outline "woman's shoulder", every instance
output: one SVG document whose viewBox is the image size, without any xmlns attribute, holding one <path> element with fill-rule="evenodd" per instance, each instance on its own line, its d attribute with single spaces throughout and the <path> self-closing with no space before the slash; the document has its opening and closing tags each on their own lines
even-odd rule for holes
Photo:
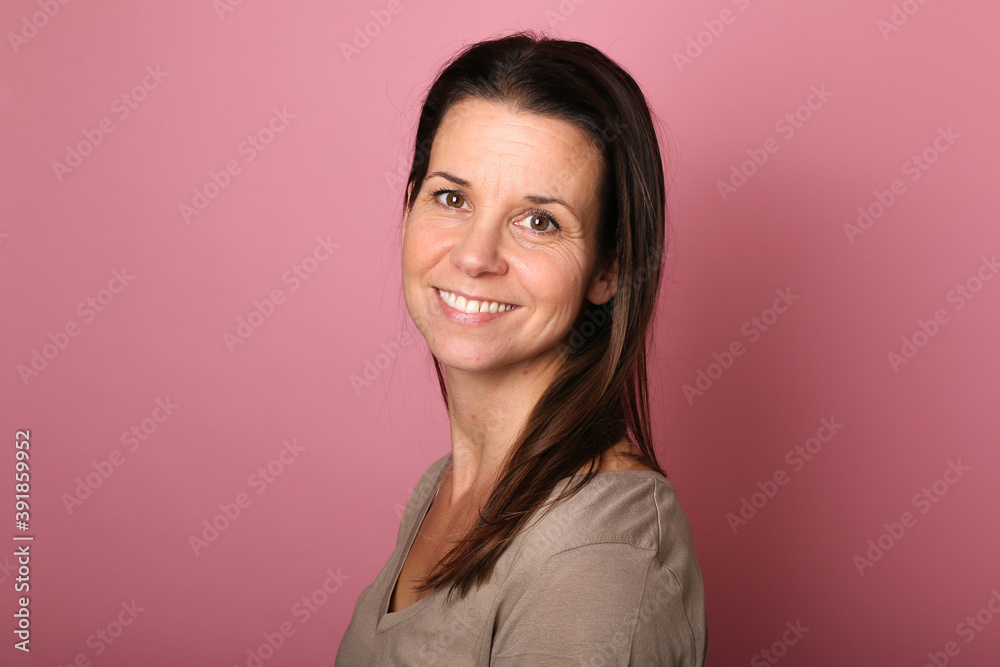
<svg viewBox="0 0 1000 667">
<path fill-rule="evenodd" d="M 607 471 L 596 474 L 577 494 L 556 505 L 525 532 L 504 573 L 504 593 L 498 616 L 500 629 L 493 644 L 497 655 L 512 657 L 551 645 L 556 653 L 573 650 L 592 656 L 613 646 L 621 653 L 621 664 L 659 664 L 668 653 L 680 664 L 700 665 L 704 663 L 705 628 L 704 589 L 690 529 L 673 484 L 657 471 Z"/>
<path fill-rule="evenodd" d="M 535 513 L 523 534 L 525 547 L 532 551 L 549 555 L 591 544 L 619 543 L 650 551 L 661 563 L 669 557 L 669 551 L 686 550 L 692 541 L 690 526 L 674 484 L 658 471 L 645 469 L 601 470 L 573 495 L 557 502 L 553 501 L 573 484 L 580 484 L 579 475 L 562 481 L 554 488 L 546 502 L 553 502 L 550 508 L 543 507 Z"/>
</svg>

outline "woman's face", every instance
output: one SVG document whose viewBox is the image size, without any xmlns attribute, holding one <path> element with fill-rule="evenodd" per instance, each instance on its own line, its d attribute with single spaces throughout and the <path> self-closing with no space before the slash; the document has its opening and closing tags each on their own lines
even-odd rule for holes
<svg viewBox="0 0 1000 667">
<path fill-rule="evenodd" d="M 441 122 L 432 147 L 427 175 L 403 225 L 402 279 L 404 295 L 410 315 L 435 356 L 447 367 L 474 372 L 515 366 L 524 371 L 543 368 L 558 359 L 557 345 L 567 337 L 586 300 L 599 305 L 614 296 L 615 275 L 597 264 L 598 195 L 601 157 L 586 134 L 570 123 L 534 114 L 512 113 L 498 105 L 480 100 L 465 100 L 452 105 Z"/>
</svg>

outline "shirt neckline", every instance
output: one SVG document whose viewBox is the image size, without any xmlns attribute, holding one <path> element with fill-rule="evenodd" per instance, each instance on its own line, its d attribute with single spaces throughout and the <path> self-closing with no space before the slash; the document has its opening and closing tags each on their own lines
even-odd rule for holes
<svg viewBox="0 0 1000 667">
<path fill-rule="evenodd" d="M 376 634 L 385 631 L 413 615 L 421 608 L 426 605 L 428 600 L 440 591 L 435 590 L 403 609 L 395 612 L 389 612 L 388 608 L 392 593 L 398 583 L 402 568 L 409 554 L 418 531 L 439 489 L 444 473 L 449 467 L 452 455 L 448 453 L 448 457 L 438 474 L 433 494 L 429 493 L 418 513 L 418 517 L 413 522 L 407 535 L 406 544 L 402 556 L 398 559 L 388 587 L 383 595 L 383 599 L 379 611 L 379 618 L 376 629 Z"/>
</svg>

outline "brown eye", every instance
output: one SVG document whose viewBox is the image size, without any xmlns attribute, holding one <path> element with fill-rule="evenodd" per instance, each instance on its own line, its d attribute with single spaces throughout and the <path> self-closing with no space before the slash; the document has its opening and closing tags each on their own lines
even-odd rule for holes
<svg viewBox="0 0 1000 667">
<path fill-rule="evenodd" d="M 548 227 L 552 224 L 552 220 L 546 216 L 538 214 L 530 214 L 528 218 L 528 225 L 531 230 L 541 232 L 548 231 Z"/>
<path fill-rule="evenodd" d="M 456 192 L 446 192 L 445 195 L 445 204 L 452 207 L 461 208 L 464 203 L 464 197 L 460 194 Z"/>
</svg>

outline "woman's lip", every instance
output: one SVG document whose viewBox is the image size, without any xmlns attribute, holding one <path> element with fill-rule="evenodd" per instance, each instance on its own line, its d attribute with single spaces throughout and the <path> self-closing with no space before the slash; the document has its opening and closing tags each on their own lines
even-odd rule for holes
<svg viewBox="0 0 1000 667">
<path fill-rule="evenodd" d="M 468 301 L 477 301 L 481 303 L 485 300 L 487 303 L 494 302 L 510 305 L 516 308 L 519 305 L 498 299 L 486 298 L 486 297 L 470 295 L 461 291 L 444 289 L 436 286 L 434 288 L 436 292 L 441 292 L 441 291 L 464 297 Z"/>
<path fill-rule="evenodd" d="M 433 288 L 436 298 L 446 316 L 455 321 L 463 323 L 478 323 L 487 322 L 511 313 L 516 311 L 521 307 L 516 305 L 506 311 L 494 313 L 488 312 L 468 313 L 459 310 L 448 304 L 441 295 L 439 288 Z"/>
</svg>

